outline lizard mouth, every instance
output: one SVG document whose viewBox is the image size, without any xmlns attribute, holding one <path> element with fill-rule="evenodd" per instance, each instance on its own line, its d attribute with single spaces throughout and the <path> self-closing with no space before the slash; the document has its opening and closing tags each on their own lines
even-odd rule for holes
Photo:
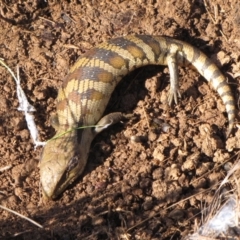
<svg viewBox="0 0 240 240">
<path fill-rule="evenodd" d="M 54 199 L 58 198 L 67 187 L 72 183 L 73 183 L 76 178 L 81 174 L 83 170 L 85 165 L 81 164 L 80 154 L 76 152 L 64 168 L 55 161 L 54 160 L 55 164 L 54 168 L 52 168 L 52 164 L 47 165 L 46 164 L 44 168 L 42 168 L 41 180 L 43 199 Z"/>
<path fill-rule="evenodd" d="M 49 185 L 46 181 L 44 184 L 42 182 L 42 190 L 43 198 L 46 199 L 56 199 L 65 189 L 67 187 L 66 174 L 64 174 L 61 178 L 61 179 L 58 183 L 54 184 L 53 180 Z M 54 189 L 53 187 L 54 185 Z"/>
<path fill-rule="evenodd" d="M 42 158 L 40 164 L 40 175 L 41 183 L 43 198 L 48 199 L 55 199 L 66 189 L 68 185 L 76 179 L 79 175 L 79 170 L 81 166 L 80 152 L 78 151 L 79 145 L 77 141 L 76 132 L 71 131 L 62 136 L 52 140 L 44 147 Z M 57 137 L 60 133 L 56 133 Z"/>
</svg>

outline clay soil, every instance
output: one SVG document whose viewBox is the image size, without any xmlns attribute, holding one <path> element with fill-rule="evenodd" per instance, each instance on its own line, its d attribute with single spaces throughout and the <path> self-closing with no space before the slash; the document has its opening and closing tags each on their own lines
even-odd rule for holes
<svg viewBox="0 0 240 240">
<path fill-rule="evenodd" d="M 224 177 L 236 158 L 240 134 L 236 126 L 229 140 L 225 139 L 228 122 L 224 106 L 219 96 L 198 72 L 189 68 L 179 68 L 181 99 L 177 105 L 168 108 L 166 102 L 169 85 L 169 73 L 167 67 L 155 67 L 151 66 L 135 71 L 124 78 L 115 91 L 105 112 L 121 111 L 133 115 L 130 119 L 114 125 L 99 135 L 93 142 L 87 166 L 82 176 L 75 181 L 56 201 L 42 202 L 38 163 L 41 159 L 42 147 L 35 148 L 22 113 L 17 110 L 19 104 L 17 99 L 15 82 L 5 68 L 0 66 L 0 204 L 28 217 L 43 225 L 42 229 L 19 217 L 4 210 L 0 210 L 0 239 L 60 239 L 64 240 L 79 239 L 181 239 L 192 233 L 201 223 L 201 208 L 211 203 L 216 186 Z M 68 1 L 40 0 L 1 0 L 0 5 L 0 56 L 15 73 L 17 64 L 20 68 L 21 84 L 30 102 L 36 108 L 35 117 L 41 140 L 45 141 L 54 135 L 54 129 L 50 123 L 50 116 L 55 110 L 55 100 L 58 89 L 69 68 L 80 55 L 102 42 L 112 38 L 132 34 L 168 35 L 188 42 L 205 52 L 219 67 L 230 83 L 238 108 L 240 65 L 239 61 L 240 39 L 240 3 L 228 0 L 213 0 L 209 1 L 187 0 L 180 1 L 174 0 L 99 0 Z"/>
</svg>

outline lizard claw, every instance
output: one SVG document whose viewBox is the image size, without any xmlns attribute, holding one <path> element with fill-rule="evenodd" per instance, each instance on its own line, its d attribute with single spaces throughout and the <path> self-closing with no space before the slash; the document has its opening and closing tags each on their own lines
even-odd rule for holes
<svg viewBox="0 0 240 240">
<path fill-rule="evenodd" d="M 172 89 L 172 88 L 169 90 L 168 101 L 169 106 L 173 105 L 172 104 L 174 98 L 175 105 L 176 104 L 178 104 L 178 97 L 181 98 L 181 94 L 179 90 L 180 89 Z"/>
</svg>

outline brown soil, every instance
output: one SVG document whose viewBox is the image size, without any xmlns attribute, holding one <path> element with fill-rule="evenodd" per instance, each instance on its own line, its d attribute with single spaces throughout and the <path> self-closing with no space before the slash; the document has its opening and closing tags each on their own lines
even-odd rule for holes
<svg viewBox="0 0 240 240">
<path fill-rule="evenodd" d="M 165 102 L 169 85 L 168 68 L 150 66 L 132 73 L 117 86 L 106 112 L 119 111 L 135 114 L 132 119 L 113 126 L 98 136 L 93 142 L 88 163 L 83 175 L 55 201 L 44 204 L 41 199 L 38 162 L 40 159 L 42 148 L 35 150 L 22 113 L 17 111 L 18 103 L 15 84 L 11 76 L 4 68 L 0 67 L 0 196 L 0 204 L 31 218 L 43 225 L 43 230 L 9 212 L 0 210 L 0 239 L 7 239 L 120 239 L 180 239 L 192 233 L 201 220 L 201 207 L 210 203 L 214 192 L 213 186 L 226 176 L 225 162 L 234 162 L 240 136 L 236 128 L 226 144 L 224 137 L 228 124 L 224 106 L 219 97 L 196 71 L 186 68 L 180 69 L 182 99 L 179 104 L 170 109 Z M 186 41 L 199 48 L 217 63 L 232 85 L 237 105 L 238 101 L 240 66 L 238 53 L 240 48 L 240 4 L 232 1 L 215 0 L 207 1 L 208 10 L 203 1 L 151 0 L 120 0 L 84 1 L 2 0 L 0 4 L 0 55 L 13 70 L 19 65 L 22 86 L 29 100 L 37 110 L 35 117 L 42 141 L 53 137 L 54 131 L 49 120 L 51 113 L 55 111 L 54 101 L 59 87 L 69 68 L 80 55 L 99 43 L 115 37 L 132 34 L 168 35 Z M 135 136 L 141 136 L 136 141 L 130 140 Z M 3 170 L 7 166 L 12 166 L 7 170 Z M 209 189 L 205 194 L 200 193 Z M 170 127 L 166 133 L 166 126 Z"/>
</svg>

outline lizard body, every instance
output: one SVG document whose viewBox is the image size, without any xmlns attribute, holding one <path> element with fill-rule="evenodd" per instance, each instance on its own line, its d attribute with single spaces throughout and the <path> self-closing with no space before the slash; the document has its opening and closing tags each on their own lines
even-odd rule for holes
<svg viewBox="0 0 240 240">
<path fill-rule="evenodd" d="M 184 66 L 193 65 L 198 71 L 213 87 L 218 93 L 223 101 L 228 115 L 229 125 L 227 136 L 231 132 L 235 118 L 235 105 L 233 96 L 225 78 L 218 68 L 206 55 L 196 48 L 184 42 L 167 37 L 143 35 L 136 35 L 117 38 L 101 44 L 82 55 L 72 67 L 63 82 L 62 86 L 59 90 L 57 100 L 57 119 L 58 125 L 55 137 L 47 143 L 44 149 L 40 165 L 40 175 L 43 193 L 46 198 L 56 198 L 72 182 L 82 173 L 86 164 L 91 143 L 97 132 L 101 132 L 101 129 L 87 128 L 76 130 L 78 126 L 90 126 L 98 124 L 99 120 L 103 114 L 107 105 L 111 95 L 119 81 L 126 75 L 133 70 L 140 67 L 151 64 L 160 65 L 168 65 L 170 74 L 170 82 L 169 105 L 173 100 L 177 103 L 177 98 L 180 94 L 178 85 L 178 66 Z M 106 121 L 104 118 L 100 125 L 109 125 L 109 117 Z"/>
</svg>

